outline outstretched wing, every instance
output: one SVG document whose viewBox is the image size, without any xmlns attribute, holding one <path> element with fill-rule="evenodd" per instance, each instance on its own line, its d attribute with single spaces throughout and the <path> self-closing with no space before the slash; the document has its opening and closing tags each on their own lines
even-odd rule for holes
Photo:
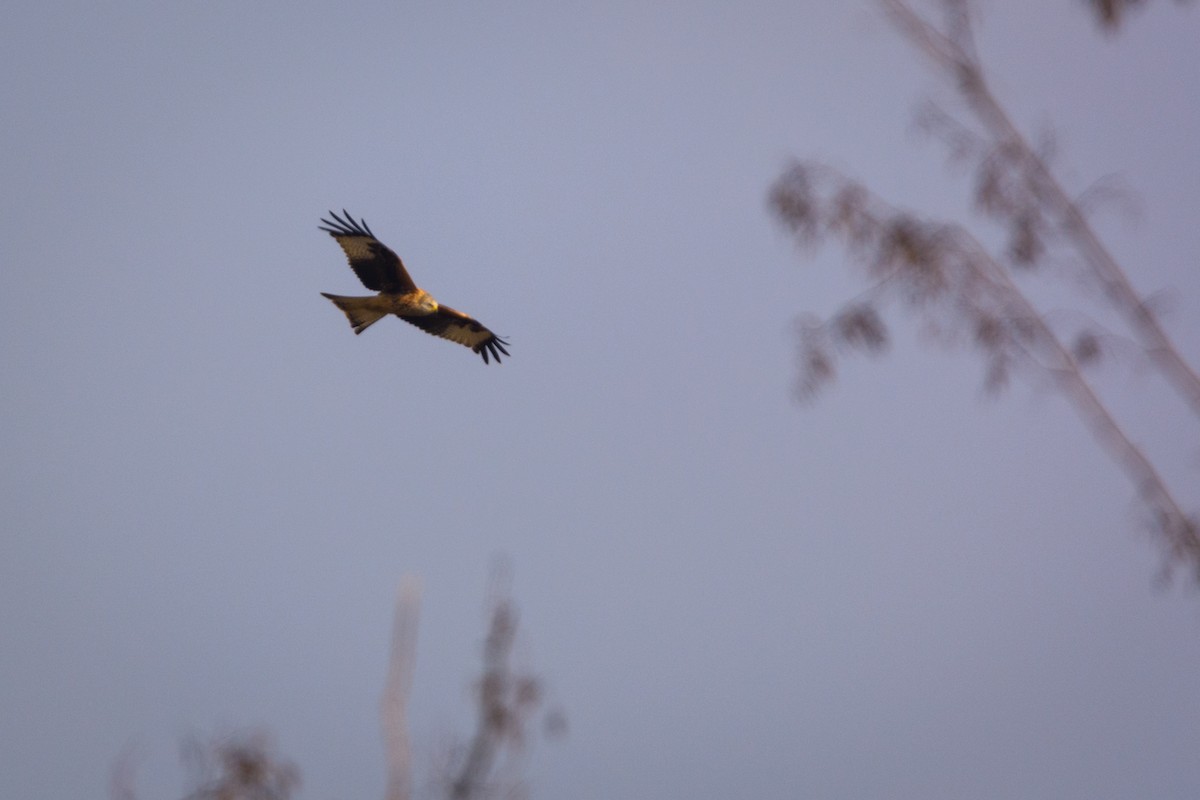
<svg viewBox="0 0 1200 800">
<path fill-rule="evenodd" d="M 322 222 L 329 227 L 319 226 L 320 230 L 330 233 L 344 251 L 351 267 L 365 287 L 374 291 L 401 294 L 413 291 L 417 288 L 399 258 L 392 250 L 375 238 L 364 220 L 356 221 L 344 210 L 345 219 L 330 211 L 333 221 L 322 218 Z"/>
<path fill-rule="evenodd" d="M 401 315 L 401 318 L 429 333 L 469 347 L 476 353 L 481 355 L 485 363 L 489 363 L 489 354 L 497 363 L 501 363 L 500 355 L 509 356 L 507 349 L 508 342 L 497 336 L 472 317 L 440 304 L 438 311 L 427 315 Z"/>
</svg>

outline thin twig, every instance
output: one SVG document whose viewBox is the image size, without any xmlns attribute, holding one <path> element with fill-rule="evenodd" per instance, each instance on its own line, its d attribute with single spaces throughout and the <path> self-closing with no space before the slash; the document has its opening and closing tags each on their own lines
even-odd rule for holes
<svg viewBox="0 0 1200 800">
<path fill-rule="evenodd" d="M 962 0 L 945 0 L 953 18 L 953 36 L 947 36 L 915 12 L 902 0 L 880 0 L 903 34 L 956 77 L 959 90 L 979 119 L 997 140 L 1015 149 L 1031 190 L 1055 213 L 1060 227 L 1070 238 L 1105 290 L 1105 295 L 1116 310 L 1128 321 L 1147 355 L 1196 415 L 1200 418 L 1200 374 L 1184 358 L 1155 315 L 1133 286 L 1127 274 L 1097 235 L 1073 198 L 1065 189 L 1044 160 L 1034 149 L 990 90 L 974 48 L 966 7 Z"/>
</svg>

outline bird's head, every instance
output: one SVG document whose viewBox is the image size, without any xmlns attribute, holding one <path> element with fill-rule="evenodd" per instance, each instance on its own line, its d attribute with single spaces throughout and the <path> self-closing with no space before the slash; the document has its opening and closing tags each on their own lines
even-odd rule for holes
<svg viewBox="0 0 1200 800">
<path fill-rule="evenodd" d="M 428 293 L 419 289 L 416 295 L 411 298 L 410 302 L 414 309 L 427 314 L 432 314 L 437 312 L 439 308 L 438 302 Z"/>
</svg>

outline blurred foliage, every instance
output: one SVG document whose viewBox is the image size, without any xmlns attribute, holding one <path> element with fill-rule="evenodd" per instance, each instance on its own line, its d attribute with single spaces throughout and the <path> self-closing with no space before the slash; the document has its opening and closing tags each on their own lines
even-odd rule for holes
<svg viewBox="0 0 1200 800">
<path fill-rule="evenodd" d="M 184 745 L 184 760 L 192 769 L 196 788 L 185 796 L 185 800 L 288 800 L 300 785 L 300 773 L 296 766 L 274 752 L 269 736 L 262 732 L 240 734 L 207 742 L 192 740 Z"/>
<path fill-rule="evenodd" d="M 1087 0 L 1100 26 L 1110 32 L 1118 29 L 1130 11 L 1146 4 L 1146 0 Z M 1176 0 L 1176 2 L 1182 4 L 1191 0 Z"/>
<path fill-rule="evenodd" d="M 1200 375 L 1185 359 L 1159 323 L 1153 308 L 1134 288 L 1126 272 L 1098 236 L 1086 214 L 1095 201 L 1113 197 L 1099 187 L 1078 197 L 1067 192 L 1053 172 L 1054 140 L 1048 135 L 1035 142 L 1020 131 L 990 88 L 974 43 L 972 10 L 967 0 L 940 0 L 940 24 L 917 13 L 906 0 L 880 0 L 895 27 L 950 80 L 965 111 L 962 118 L 929 104 L 918 112 L 919 128 L 943 141 L 953 162 L 967 165 L 973 175 L 973 210 L 992 232 L 998 227 L 1003 245 L 992 252 L 969 227 L 900 209 L 877 197 L 868 187 L 819 162 L 801 160 L 787 169 L 773 185 L 768 199 L 775 216 L 806 250 L 829 238 L 839 241 L 865 274 L 867 288 L 827 319 L 805 314 L 799 325 L 797 397 L 810 401 L 836 377 L 839 357 L 849 352 L 882 353 L 890 339 L 884 311 L 895 304 L 917 318 L 923 330 L 946 347 L 971 347 L 984 359 L 986 389 L 995 392 L 1007 386 L 1015 373 L 1046 380 L 1067 398 L 1094 436 L 1124 470 L 1148 514 L 1147 521 L 1166 545 L 1168 566 L 1184 564 L 1200 579 L 1200 520 L 1184 510 L 1154 463 L 1129 437 L 1123 425 L 1097 391 L 1087 370 L 1114 352 L 1132 353 L 1159 373 L 1192 413 L 1200 419 Z M 1057 280 L 1076 294 L 1080 306 L 1055 316 L 1072 321 L 1069 327 L 1051 323 L 1021 280 L 1033 274 Z M 1123 11 L 1136 2 L 1092 3 L 1100 22 L 1111 29 L 1120 23 Z M 1095 298 L 1101 298 L 1099 312 L 1107 318 L 1102 325 L 1089 310 Z"/>
</svg>

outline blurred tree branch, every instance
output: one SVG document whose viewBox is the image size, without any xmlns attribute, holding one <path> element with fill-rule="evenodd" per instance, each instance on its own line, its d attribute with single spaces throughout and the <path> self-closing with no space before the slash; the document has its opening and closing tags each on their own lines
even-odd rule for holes
<svg viewBox="0 0 1200 800">
<path fill-rule="evenodd" d="M 388 768 L 388 781 L 385 796 L 386 800 L 408 800 L 412 795 L 412 779 L 411 748 L 407 723 L 407 705 L 416 664 L 416 642 L 420 605 L 420 580 L 414 576 L 407 575 L 402 578 L 398 591 L 394 618 L 389 670 L 381 700 L 380 715 Z"/>
<path fill-rule="evenodd" d="M 288 800 L 300 783 L 300 772 L 294 764 L 273 752 L 269 737 L 264 732 L 250 732 L 208 742 L 190 741 L 184 750 L 185 760 L 190 762 L 197 775 L 198 788 L 186 796 L 185 800 Z"/>
<path fill-rule="evenodd" d="M 1145 4 L 1145 0 L 1085 0 L 1091 7 L 1101 27 L 1110 32 L 1114 31 L 1120 27 L 1126 13 L 1134 8 Z M 1175 0 L 1179 3 L 1189 2 L 1189 0 Z"/>
<path fill-rule="evenodd" d="M 541 704 L 542 694 L 540 681 L 534 676 L 513 671 L 510 662 L 517 629 L 517 615 L 508 590 L 509 576 L 506 568 L 498 565 L 493 572 L 489 630 L 484 646 L 483 673 L 477 687 L 478 714 L 476 731 L 452 782 L 449 793 L 452 800 L 467 800 L 504 793 L 510 795 L 517 793 L 516 786 L 500 787 L 494 779 L 493 773 L 498 755 L 506 752 L 511 757 L 518 755 L 522 749 L 529 720 Z"/>
<path fill-rule="evenodd" d="M 992 149 L 982 166 L 976 203 L 984 213 L 1010 226 L 1010 251 L 1019 265 L 1034 264 L 1042 250 L 1039 238 L 1052 231 L 1064 236 L 1076 250 L 1113 307 L 1123 315 L 1146 352 L 1164 376 L 1200 416 L 1200 375 L 1184 360 L 1110 251 L 1105 247 L 1078 206 L 990 91 L 974 46 L 969 8 L 965 0 L 943 0 L 947 17 L 946 34 L 915 13 L 904 0 L 882 0 L 899 29 L 932 58 L 938 66 L 956 78 L 959 91 L 987 135 Z"/>
<path fill-rule="evenodd" d="M 1100 358 L 1110 334 L 1089 322 L 1069 337 L 1058 332 L 1013 276 L 1018 272 L 1044 271 L 1068 257 L 1111 311 L 1126 325 L 1128 339 L 1200 419 L 1200 377 L 1167 335 L 1150 305 L 1136 292 L 1126 272 L 1098 236 L 1084 213 L 1083 199 L 1070 196 L 1049 167 L 1047 147 L 1034 147 L 990 90 L 974 44 L 971 12 L 967 0 L 940 0 L 942 23 L 940 27 L 919 14 L 904 0 L 880 0 L 895 27 L 950 77 L 974 124 L 964 124 L 938 108 L 926 108 L 921 117 L 924 127 L 941 137 L 955 158 L 975 164 L 975 211 L 1002 227 L 1007 244 L 1001 255 L 991 255 L 978 238 L 961 225 L 921 218 L 888 205 L 862 185 L 821 164 L 801 161 L 778 178 L 769 196 L 774 213 L 802 244 L 811 245 L 830 235 L 842 241 L 850 254 L 866 268 L 869 288 L 826 321 L 806 318 L 800 329 L 800 397 L 811 398 L 836 375 L 836 357 L 842 351 L 880 352 L 888 342 L 888 331 L 878 308 L 888 301 L 899 301 L 950 345 L 971 341 L 986 360 L 988 389 L 1002 389 L 1015 369 L 1048 376 L 1127 475 L 1165 543 L 1170 564 L 1186 564 L 1200 579 L 1200 522 L 1183 510 L 1155 465 L 1132 440 L 1090 380 L 1085 367 Z M 1124 3 L 1092 3 L 1102 23 L 1116 26 Z"/>
<path fill-rule="evenodd" d="M 543 688 L 538 677 L 513 669 L 511 662 L 517 631 L 517 613 L 510 594 L 508 568 L 502 564 L 493 568 L 489 598 L 489 628 L 484 647 L 484 669 L 477 686 L 478 726 L 465 755 L 452 768 L 453 776 L 438 781 L 438 792 L 456 800 L 491 797 L 518 798 L 524 791 L 520 778 L 521 755 L 529 722 L 542 705 Z M 274 752 L 269 736 L 260 730 L 203 740 L 189 736 L 182 746 L 182 759 L 190 772 L 192 789 L 183 800 L 288 800 L 301 783 L 297 766 Z M 420 600 L 420 581 L 412 576 L 404 576 L 398 590 L 387 679 L 380 703 L 381 722 L 388 765 L 386 800 L 408 800 L 413 794 L 413 774 L 406 711 L 416 660 L 416 639 Z M 134 753 L 127 749 L 113 764 L 108 795 L 113 800 L 136 800 Z M 563 713 L 553 709 L 545 717 L 547 735 L 558 735 L 566 731 Z M 506 773 L 497 772 L 497 763 L 507 769 Z"/>
</svg>

